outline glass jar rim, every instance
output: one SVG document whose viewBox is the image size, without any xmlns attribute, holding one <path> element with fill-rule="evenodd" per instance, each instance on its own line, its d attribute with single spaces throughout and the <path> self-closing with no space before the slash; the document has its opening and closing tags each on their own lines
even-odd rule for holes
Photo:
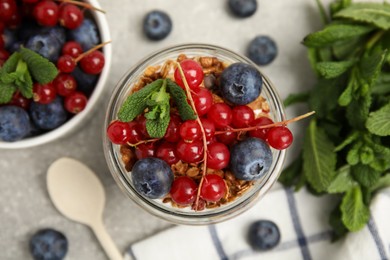
<svg viewBox="0 0 390 260">
<path fill-rule="evenodd" d="M 181 44 L 162 49 L 147 56 L 125 73 L 114 89 L 111 96 L 107 110 L 103 130 L 103 145 L 105 157 L 111 173 L 118 186 L 127 196 L 148 212 L 156 216 L 176 224 L 203 225 L 224 221 L 240 214 L 248 209 L 261 197 L 267 192 L 276 181 L 280 174 L 285 158 L 285 150 L 273 150 L 273 163 L 266 178 L 262 179 L 262 182 L 253 186 L 241 196 L 221 207 L 210 210 L 196 211 L 189 211 L 181 209 L 163 207 L 158 203 L 142 196 L 132 186 L 127 176 L 129 173 L 125 170 L 121 161 L 121 156 L 118 157 L 117 146 L 111 143 L 106 134 L 106 130 L 110 122 L 115 119 L 118 108 L 121 104 L 120 99 L 127 97 L 129 90 L 134 83 L 133 79 L 139 78 L 147 67 L 158 63 L 157 61 L 171 55 L 177 56 L 182 53 L 188 56 L 198 53 L 203 53 L 203 55 L 211 55 L 216 57 L 225 56 L 236 62 L 244 62 L 255 66 L 260 72 L 263 78 L 263 92 L 266 91 L 267 95 L 267 102 L 276 107 L 275 112 L 276 120 L 281 121 L 285 119 L 284 107 L 278 94 L 275 88 L 271 82 L 252 61 L 245 57 L 225 48 L 216 45 L 197 43 Z"/>
</svg>

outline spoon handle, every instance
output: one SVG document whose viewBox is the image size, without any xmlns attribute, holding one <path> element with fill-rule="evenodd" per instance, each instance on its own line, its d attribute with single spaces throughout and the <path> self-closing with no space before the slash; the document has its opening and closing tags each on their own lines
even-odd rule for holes
<svg viewBox="0 0 390 260">
<path fill-rule="evenodd" d="M 106 253 L 107 256 L 112 260 L 123 260 L 123 256 L 122 255 L 115 244 L 110 236 L 107 232 L 104 226 L 102 221 L 96 221 L 91 227 L 100 243 Z"/>
</svg>

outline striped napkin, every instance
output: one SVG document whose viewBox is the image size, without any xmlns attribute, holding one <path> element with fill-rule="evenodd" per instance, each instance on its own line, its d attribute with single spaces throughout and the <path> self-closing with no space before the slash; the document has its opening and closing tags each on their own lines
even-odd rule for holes
<svg viewBox="0 0 390 260">
<path fill-rule="evenodd" d="M 158 259 L 181 260 L 199 259 L 203 260 L 214 259 L 249 259 L 279 260 L 284 259 L 303 259 L 362 260 L 381 260 L 390 259 L 390 188 L 384 189 L 375 196 L 371 204 L 371 218 L 365 228 L 361 231 L 348 234 L 344 239 L 332 243 L 330 228 L 328 224 L 328 217 L 334 206 L 330 196 L 315 197 L 303 189 L 295 194 L 291 189 L 286 189 L 280 186 L 276 186 L 261 200 L 251 209 L 235 218 L 218 224 L 206 226 L 177 226 L 162 232 L 131 245 L 125 254 L 125 259 L 154 260 Z M 253 222 L 261 219 L 271 220 L 277 224 L 281 233 L 281 240 L 277 247 L 269 251 L 261 252 L 252 250 L 246 239 L 249 225 Z"/>
</svg>

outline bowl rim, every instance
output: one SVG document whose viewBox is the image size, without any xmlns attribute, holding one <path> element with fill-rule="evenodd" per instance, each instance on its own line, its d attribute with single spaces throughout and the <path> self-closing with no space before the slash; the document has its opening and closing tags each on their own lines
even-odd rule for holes
<svg viewBox="0 0 390 260">
<path fill-rule="evenodd" d="M 99 77 L 96 85 L 91 95 L 88 100 L 87 105 L 83 111 L 75 115 L 59 127 L 48 132 L 40 135 L 30 137 L 13 142 L 5 142 L 0 140 L 0 149 L 14 149 L 27 148 L 42 145 L 64 137 L 74 130 L 76 128 L 91 115 L 98 102 L 99 102 L 107 82 L 112 60 L 112 48 L 110 43 L 102 47 L 104 53 L 105 61 L 105 65 Z M 91 13 L 98 27 L 102 43 L 111 40 L 110 32 L 108 22 L 106 16 L 102 13 L 98 11 L 93 11 Z M 102 9 L 98 1 L 98 0 L 84 0 L 97 8 Z"/>
<path fill-rule="evenodd" d="M 197 225 L 205 225 L 219 222 L 227 220 L 240 214 L 247 210 L 262 196 L 269 190 L 276 181 L 280 174 L 285 160 L 286 150 L 276 151 L 275 164 L 272 169 L 275 171 L 268 175 L 263 184 L 249 195 L 247 199 L 243 199 L 236 203 L 229 203 L 234 205 L 235 211 L 231 207 L 224 210 L 220 210 L 215 213 L 202 211 L 198 211 L 199 215 L 189 215 L 173 210 L 168 210 L 157 206 L 150 200 L 138 194 L 130 184 L 123 172 L 123 167 L 119 158 L 115 154 L 114 148 L 118 146 L 111 143 L 106 135 L 106 129 L 111 120 L 119 98 L 123 88 L 128 84 L 133 72 L 138 72 L 149 61 L 162 55 L 166 54 L 170 51 L 183 51 L 189 48 L 196 49 L 207 49 L 213 51 L 220 51 L 226 55 L 227 53 L 234 56 L 234 58 L 241 60 L 253 65 L 260 71 L 259 67 L 246 57 L 226 48 L 212 44 L 196 43 L 188 43 L 184 44 L 179 44 L 164 48 L 146 56 L 140 61 L 129 69 L 119 81 L 113 90 L 107 107 L 103 131 L 103 146 L 105 158 L 111 173 L 116 183 L 125 195 L 142 208 L 151 214 L 174 224 Z M 267 91 L 275 104 L 279 110 L 275 112 L 280 121 L 285 119 L 285 111 L 279 95 L 276 89 L 270 80 L 261 72 L 264 80 L 268 86 Z"/>
</svg>

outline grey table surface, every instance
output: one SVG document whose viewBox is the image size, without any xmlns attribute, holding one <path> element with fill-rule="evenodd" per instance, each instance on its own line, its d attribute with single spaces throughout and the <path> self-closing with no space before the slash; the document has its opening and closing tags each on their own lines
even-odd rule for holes
<svg viewBox="0 0 390 260">
<path fill-rule="evenodd" d="M 228 13 L 225 0 L 180 0 L 100 0 L 101 7 L 105 10 L 111 33 L 113 52 L 113 60 L 109 77 L 101 104 L 93 116 L 72 134 L 61 139 L 38 147 L 16 150 L 0 150 L 0 259 L 31 259 L 28 247 L 28 242 L 32 234 L 42 228 L 50 227 L 64 232 L 69 240 L 69 249 L 66 259 L 107 259 L 94 235 L 88 227 L 71 221 L 62 216 L 51 203 L 46 188 L 46 172 L 50 164 L 58 158 L 68 156 L 80 160 L 94 170 L 103 183 L 106 191 L 106 205 L 104 213 L 104 223 L 109 233 L 122 252 L 128 245 L 168 228 L 172 225 L 147 213 L 127 198 L 119 189 L 112 178 L 105 161 L 102 146 L 102 130 L 105 111 L 111 91 L 120 78 L 131 66 L 150 53 L 162 48 L 177 44 L 195 42 L 217 44 L 244 55 L 249 40 L 260 34 L 268 35 L 276 40 L 279 50 L 279 54 L 272 64 L 261 68 L 276 86 L 282 98 L 293 92 L 309 89 L 315 80 L 308 62 L 305 48 L 300 42 L 306 34 L 321 27 L 321 22 L 314 0 L 283 0 L 259 1 L 259 7 L 254 16 L 246 19 L 236 19 Z M 150 42 L 142 34 L 142 21 L 144 14 L 153 9 L 160 9 L 169 13 L 173 21 L 173 29 L 168 38 L 158 42 Z M 300 147 L 305 121 L 291 125 L 296 141 L 289 150 L 287 162 L 294 157 L 294 151 Z M 303 105 L 287 109 L 287 116 L 292 117 L 307 111 Z"/>
</svg>

